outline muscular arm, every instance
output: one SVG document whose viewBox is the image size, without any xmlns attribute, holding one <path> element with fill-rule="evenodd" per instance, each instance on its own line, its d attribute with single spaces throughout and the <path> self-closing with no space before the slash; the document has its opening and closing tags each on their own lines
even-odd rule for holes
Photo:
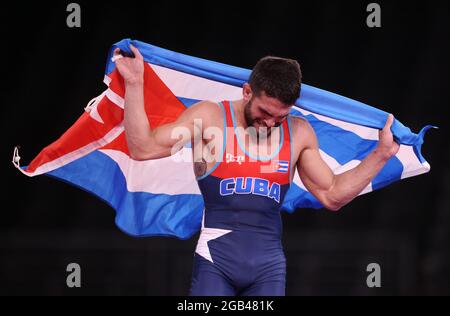
<svg viewBox="0 0 450 316">
<path fill-rule="evenodd" d="M 215 107 L 208 106 L 212 102 L 204 101 L 200 102 L 186 109 L 175 122 L 163 125 L 151 130 L 146 114 L 144 104 L 144 66 L 143 57 L 135 47 L 130 46 L 136 58 L 123 57 L 117 60 L 116 64 L 119 71 L 123 77 L 125 82 L 125 90 L 124 125 L 127 142 L 131 157 L 136 160 L 146 160 L 157 159 L 169 156 L 174 153 L 174 146 L 181 150 L 182 145 L 193 139 L 195 133 L 200 132 L 194 126 L 194 119 L 205 119 L 210 111 L 214 111 Z M 114 55 L 119 55 L 120 51 L 116 50 Z"/>
<path fill-rule="evenodd" d="M 209 110 L 207 106 L 209 102 L 205 101 L 200 102 L 190 107 L 183 112 L 175 122 L 163 125 L 153 129 L 150 127 L 144 107 L 143 92 L 143 84 L 127 84 L 125 96 L 125 116 L 124 121 L 126 138 L 131 157 L 136 160 L 147 160 L 163 158 L 171 155 L 182 147 L 186 143 L 193 140 L 194 133 L 202 132 L 194 127 L 194 119 L 203 119 L 204 114 Z M 175 144 L 179 149 L 174 149 Z"/>
<path fill-rule="evenodd" d="M 218 107 L 211 102 L 207 101 L 202 101 L 187 108 L 178 118 L 175 122 L 162 125 L 154 129 L 150 128 L 141 97 L 135 96 L 134 93 L 140 93 L 142 89 L 132 87 L 128 90 L 127 86 L 125 102 L 125 121 L 124 119 L 126 137 L 131 157 L 136 160 L 148 160 L 164 158 L 172 155 L 183 147 L 187 142 L 194 141 L 194 137 L 198 142 L 202 142 L 202 127 L 209 125 L 209 120 L 217 114 Z M 202 126 L 195 125 L 198 120 L 202 122 Z"/>
<path fill-rule="evenodd" d="M 305 143 L 297 161 L 297 167 L 301 179 L 308 191 L 312 194 L 328 209 L 336 211 L 357 197 L 362 190 L 367 187 L 372 180 L 379 172 L 390 158 L 398 152 L 399 146 L 393 139 L 390 129 L 394 118 L 390 116 L 384 128 L 380 132 L 380 140 L 377 147 L 356 167 L 336 176 L 321 157 L 317 139 L 313 129 L 306 121 L 300 123 L 304 128 L 297 129 L 302 131 L 302 137 L 304 137 Z"/>
</svg>

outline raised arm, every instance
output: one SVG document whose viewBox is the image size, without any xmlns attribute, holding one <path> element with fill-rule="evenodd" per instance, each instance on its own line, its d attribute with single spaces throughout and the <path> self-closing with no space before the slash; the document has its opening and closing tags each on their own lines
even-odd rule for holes
<svg viewBox="0 0 450 316">
<path fill-rule="evenodd" d="M 163 125 L 155 129 L 151 129 L 146 114 L 144 104 L 144 60 L 138 49 L 131 45 L 130 47 L 136 58 L 120 57 L 120 50 L 117 48 L 113 55 L 119 57 L 116 61 L 116 65 L 125 82 L 125 90 L 124 125 L 127 142 L 131 158 L 138 160 L 146 160 L 157 159 L 169 156 L 174 153 L 173 149 L 175 145 L 183 144 L 193 139 L 195 132 L 200 132 L 194 128 L 194 119 L 202 119 L 211 108 L 208 101 L 202 101 L 186 109 L 175 122 Z M 184 136 L 177 131 L 185 131 Z M 175 134 L 174 128 L 178 129 Z"/>
<path fill-rule="evenodd" d="M 307 121 L 303 120 L 298 123 L 304 126 L 296 129 L 302 133 L 297 137 L 302 137 L 305 143 L 297 161 L 297 167 L 301 179 L 308 191 L 316 197 L 327 209 L 336 211 L 351 201 L 360 194 L 363 189 L 367 187 L 372 180 L 384 166 L 388 160 L 398 152 L 399 146 L 394 140 L 390 129 L 395 118 L 390 114 L 385 126 L 379 133 L 379 141 L 377 146 L 358 166 L 339 175 L 335 175 L 321 157 L 317 139 L 313 129 Z"/>
</svg>

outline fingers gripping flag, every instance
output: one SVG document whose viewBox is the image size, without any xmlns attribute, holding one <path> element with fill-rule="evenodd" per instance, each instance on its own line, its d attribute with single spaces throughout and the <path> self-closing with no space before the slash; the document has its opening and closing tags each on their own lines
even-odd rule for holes
<svg viewBox="0 0 450 316">
<path fill-rule="evenodd" d="M 171 236 L 187 240 L 200 229 L 204 203 L 196 182 L 191 161 L 192 153 L 190 148 L 184 148 L 172 157 L 147 161 L 136 161 L 130 158 L 124 133 L 123 116 L 125 87 L 122 79 L 111 59 L 115 47 L 131 54 L 130 43 L 139 49 L 145 60 L 144 83 L 144 94 L 145 108 L 151 128 L 175 121 L 186 108 L 202 100 L 218 101 L 240 99 L 242 95 L 242 87 L 249 77 L 249 70 L 189 56 L 167 50 L 146 43 L 125 39 L 114 45 L 109 53 L 104 82 L 107 88 L 101 95 L 91 101 L 79 119 L 56 141 L 42 150 L 28 166 L 20 168 L 18 150 L 14 151 L 13 163 L 24 174 L 31 177 L 44 174 L 62 180 L 79 187 L 99 197 L 116 210 L 116 223 L 121 230 L 133 236 Z M 318 137 L 322 157 L 337 175 L 358 165 L 375 147 L 378 140 L 378 130 L 384 127 L 388 114 L 380 110 L 347 98 L 303 84 L 301 97 L 293 108 L 291 114 L 305 118 L 310 122 Z M 391 128 L 395 138 L 401 145 L 398 154 L 392 158 L 361 194 L 376 190 L 396 181 L 428 172 L 431 168 L 421 153 L 424 135 L 432 126 L 425 126 L 420 133 L 416 134 L 396 120 Z M 308 192 L 296 172 L 293 183 L 284 201 L 283 210 L 290 212 L 302 207 L 321 208 L 321 204 Z M 287 162 L 279 161 L 277 171 L 285 172 Z"/>
</svg>

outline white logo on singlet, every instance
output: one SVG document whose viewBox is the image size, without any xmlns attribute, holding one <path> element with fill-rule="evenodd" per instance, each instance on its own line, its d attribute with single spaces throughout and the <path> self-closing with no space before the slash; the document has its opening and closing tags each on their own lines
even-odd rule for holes
<svg viewBox="0 0 450 316">
<path fill-rule="evenodd" d="M 226 156 L 226 163 L 236 162 L 240 165 L 244 162 L 245 158 L 244 156 L 235 156 L 229 153 L 227 153 Z"/>
</svg>

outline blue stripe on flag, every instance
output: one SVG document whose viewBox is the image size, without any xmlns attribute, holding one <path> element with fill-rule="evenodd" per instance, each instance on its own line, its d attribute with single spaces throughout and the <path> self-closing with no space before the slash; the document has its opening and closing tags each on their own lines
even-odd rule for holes
<svg viewBox="0 0 450 316">
<path fill-rule="evenodd" d="M 145 192 L 131 192 L 127 191 L 126 179 L 116 162 L 106 155 L 98 151 L 90 154 L 45 175 L 57 178 L 82 189 L 100 198 L 116 210 L 116 225 L 124 232 L 135 237 L 158 236 L 176 237 L 180 239 L 188 239 L 200 229 L 204 203 L 201 195 L 180 194 L 175 196 L 162 194 L 153 194 Z"/>
<path fill-rule="evenodd" d="M 401 162 L 396 157 L 392 157 L 386 164 L 383 168 L 378 174 L 372 181 L 372 186 L 373 190 L 377 190 L 382 188 L 396 181 L 400 180 L 404 168 Z"/>
<path fill-rule="evenodd" d="M 177 97 L 180 102 L 185 106 L 188 108 L 189 107 L 203 100 L 197 100 L 186 98 L 181 97 Z"/>
</svg>

